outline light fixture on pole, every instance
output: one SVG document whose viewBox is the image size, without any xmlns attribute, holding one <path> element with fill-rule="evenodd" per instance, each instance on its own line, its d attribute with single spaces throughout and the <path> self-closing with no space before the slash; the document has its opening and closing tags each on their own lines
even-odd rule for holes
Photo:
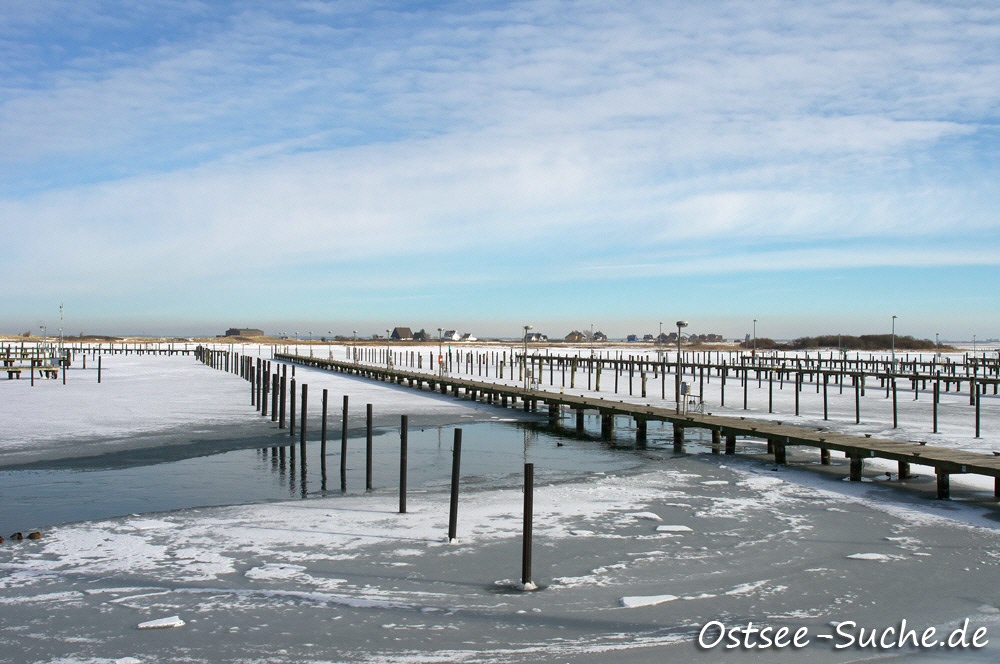
<svg viewBox="0 0 1000 664">
<path fill-rule="evenodd" d="M 898 316 L 894 315 L 892 317 L 892 328 L 891 351 L 891 369 L 894 374 L 896 365 L 895 360 L 895 321 Z"/>
<path fill-rule="evenodd" d="M 677 355 L 675 383 L 675 396 L 677 404 L 677 412 L 679 413 L 681 409 L 681 372 L 682 368 L 681 357 L 681 348 L 682 328 L 687 327 L 689 323 L 686 321 L 680 320 L 676 322 L 678 330 L 677 339 Z"/>
<path fill-rule="evenodd" d="M 438 329 L 439 335 L 439 343 L 438 366 L 438 371 L 440 375 L 444 376 L 442 345 L 443 347 L 443 328 L 439 327 Z"/>
<path fill-rule="evenodd" d="M 527 347 L 528 331 L 534 328 L 531 324 L 522 326 L 524 330 L 523 343 L 522 369 L 524 388 L 528 389 L 529 382 L 527 366 Z"/>
<path fill-rule="evenodd" d="M 753 319 L 753 349 L 752 356 L 755 357 L 756 355 L 756 325 L 757 319 Z"/>
</svg>

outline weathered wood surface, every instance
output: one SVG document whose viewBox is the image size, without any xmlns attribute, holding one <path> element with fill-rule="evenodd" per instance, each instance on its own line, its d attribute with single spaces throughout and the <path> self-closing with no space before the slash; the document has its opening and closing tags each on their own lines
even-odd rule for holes
<svg viewBox="0 0 1000 664">
<path fill-rule="evenodd" d="M 846 434 L 763 420 L 695 413 L 678 414 L 674 409 L 493 383 L 356 363 L 278 353 L 275 360 L 352 374 L 378 380 L 408 385 L 420 389 L 426 386 L 433 390 L 506 405 L 508 399 L 513 406 L 520 399 L 526 410 L 535 409 L 540 401 L 551 411 L 563 406 L 581 412 L 591 410 L 608 417 L 620 416 L 631 417 L 637 422 L 659 421 L 672 423 L 675 427 L 707 429 L 722 436 L 742 436 L 768 441 L 779 464 L 785 460 L 785 448 L 795 446 L 813 447 L 823 452 L 838 451 L 853 459 L 877 458 L 932 467 L 939 476 L 939 496 L 947 498 L 947 475 L 969 473 L 1000 478 L 1000 456 L 959 450 L 911 442 Z M 731 453 L 731 446 L 727 444 L 727 453 Z M 943 491 L 940 479 L 944 477 Z"/>
</svg>

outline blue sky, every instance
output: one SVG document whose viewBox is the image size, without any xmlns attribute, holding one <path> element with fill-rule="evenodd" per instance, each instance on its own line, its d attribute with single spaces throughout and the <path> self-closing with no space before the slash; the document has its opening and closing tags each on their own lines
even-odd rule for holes
<svg viewBox="0 0 1000 664">
<path fill-rule="evenodd" d="M 652 332 L 686 318 L 694 331 L 742 337 L 757 319 L 757 335 L 784 339 L 811 334 L 888 332 L 895 314 L 897 334 L 954 339 L 1000 337 L 1000 6 L 993 2 L 439 2 L 133 2 L 9 0 L 0 4 L 0 274 L 0 333 L 58 327 L 59 303 L 65 303 L 67 333 L 213 334 L 235 325 L 289 333 L 375 334 L 396 325 L 515 337 L 526 322 L 553 337 L 592 325 L 612 336 Z"/>
</svg>

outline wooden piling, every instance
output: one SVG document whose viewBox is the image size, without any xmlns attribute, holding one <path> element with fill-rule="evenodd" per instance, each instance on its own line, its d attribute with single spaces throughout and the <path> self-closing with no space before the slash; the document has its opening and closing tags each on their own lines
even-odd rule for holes
<svg viewBox="0 0 1000 664">
<path fill-rule="evenodd" d="M 366 491 L 372 491 L 373 485 L 373 404 L 366 404 Z"/>
<path fill-rule="evenodd" d="M 456 428 L 454 433 L 453 456 L 450 501 L 449 526 L 448 538 L 449 542 L 455 542 L 457 537 L 457 521 L 459 497 L 459 486 L 462 438 L 462 428 Z"/>
<path fill-rule="evenodd" d="M 300 436 L 300 442 L 303 447 L 303 451 L 306 443 L 307 427 L 306 425 L 307 421 L 307 403 L 308 387 L 307 383 L 302 385 L 301 400 Z"/>
<path fill-rule="evenodd" d="M 532 531 L 533 509 L 533 473 L 534 467 L 533 463 L 526 463 L 524 467 L 524 500 L 522 536 L 522 562 L 521 583 L 524 590 L 533 589 L 531 565 L 532 561 Z"/>
<path fill-rule="evenodd" d="M 346 492 L 347 488 L 347 463 L 348 441 L 348 414 L 349 396 L 345 394 L 343 398 L 342 429 L 340 464 L 341 492 Z"/>
<path fill-rule="evenodd" d="M 399 491 L 399 513 L 406 513 L 407 473 L 407 446 L 408 424 L 408 415 L 401 415 L 400 440 L 400 468 Z"/>
</svg>

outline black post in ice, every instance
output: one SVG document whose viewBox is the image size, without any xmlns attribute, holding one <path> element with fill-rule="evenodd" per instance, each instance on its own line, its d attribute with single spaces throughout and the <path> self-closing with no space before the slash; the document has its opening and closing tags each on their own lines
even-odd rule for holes
<svg viewBox="0 0 1000 664">
<path fill-rule="evenodd" d="M 531 578 L 531 552 L 533 505 L 533 463 L 526 463 L 524 467 L 524 502 L 523 525 L 522 564 L 521 584 L 526 589 L 534 588 Z"/>
<path fill-rule="evenodd" d="M 369 403 L 366 406 L 366 491 L 371 491 L 373 487 L 373 483 L 372 479 L 373 475 L 373 405 Z"/>
<path fill-rule="evenodd" d="M 289 435 L 294 437 L 295 429 L 296 394 L 296 381 L 293 374 L 290 383 L 290 394 L 289 423 Z"/>
<path fill-rule="evenodd" d="M 308 387 L 307 383 L 302 385 L 301 406 L 300 431 L 300 444 L 304 453 L 307 431 L 306 423 L 307 419 L 307 403 Z"/>
<path fill-rule="evenodd" d="M 102 356 L 98 355 L 98 360 L 97 381 L 100 385 L 101 382 L 102 368 Z"/>
<path fill-rule="evenodd" d="M 406 513 L 407 471 L 407 447 L 408 419 L 407 415 L 401 415 L 400 442 L 400 478 L 399 485 L 400 489 L 399 502 L 399 513 Z"/>
<path fill-rule="evenodd" d="M 459 485 L 461 454 L 462 434 L 462 429 L 457 428 L 454 433 L 453 457 L 451 487 L 449 527 L 448 540 L 452 542 L 456 541 L 457 535 L 457 522 L 459 495 Z"/>
<path fill-rule="evenodd" d="M 346 482 L 347 462 L 347 443 L 348 435 L 347 431 L 348 423 L 348 405 L 349 399 L 348 395 L 344 395 L 343 400 L 342 429 L 341 454 L 340 466 L 341 486 L 342 492 L 346 492 L 347 486 Z"/>
</svg>

